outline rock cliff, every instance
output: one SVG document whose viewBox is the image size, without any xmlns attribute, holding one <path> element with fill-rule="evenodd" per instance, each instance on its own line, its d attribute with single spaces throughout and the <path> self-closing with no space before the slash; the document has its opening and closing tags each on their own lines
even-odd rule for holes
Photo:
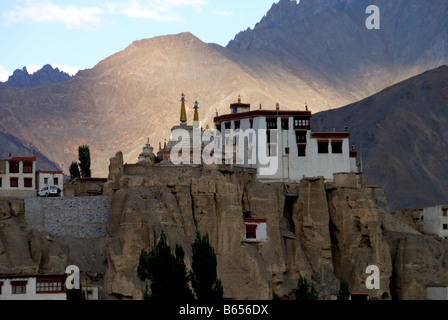
<svg viewBox="0 0 448 320">
<path fill-rule="evenodd" d="M 191 266 L 191 248 L 196 232 L 208 233 L 218 259 L 218 276 L 222 279 L 225 299 L 291 299 L 299 276 L 307 277 L 315 286 L 321 299 L 330 299 L 338 290 L 340 277 L 349 281 L 351 292 L 368 292 L 371 299 L 426 299 L 426 286 L 443 285 L 448 287 L 447 270 L 448 242 L 422 234 L 391 214 L 381 188 L 376 186 L 359 185 L 357 177 L 352 174 L 337 174 L 332 184 L 320 178 L 307 178 L 295 183 L 262 183 L 255 180 L 255 170 L 226 165 L 218 166 L 125 165 L 120 151 L 111 161 L 109 180 L 103 191 L 113 199 L 105 236 L 97 239 L 86 239 L 58 236 L 33 230 L 32 226 L 26 226 L 21 202 L 3 199 L 0 203 L 0 273 L 4 275 L 62 273 L 66 265 L 74 264 L 79 266 L 89 284 L 101 287 L 101 299 L 141 299 L 145 283 L 139 280 L 136 273 L 140 251 L 154 248 L 163 229 L 170 245 L 180 244 L 185 249 L 187 269 Z M 254 243 L 245 242 L 245 218 L 265 219 L 267 224 L 267 240 Z M 366 267 L 374 264 L 380 269 L 380 290 L 366 290 Z"/>
</svg>

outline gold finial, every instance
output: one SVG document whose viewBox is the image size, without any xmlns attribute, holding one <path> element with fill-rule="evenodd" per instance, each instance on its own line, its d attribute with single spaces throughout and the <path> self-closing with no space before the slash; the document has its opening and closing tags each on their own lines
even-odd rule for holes
<svg viewBox="0 0 448 320">
<path fill-rule="evenodd" d="M 238 99 L 238 103 L 241 103 L 241 96 L 239 94 Z"/>
<path fill-rule="evenodd" d="M 181 106 L 180 123 L 182 125 L 186 125 L 187 122 L 187 118 L 185 104 L 185 97 L 183 93 L 182 92 L 181 101 Z"/>
<path fill-rule="evenodd" d="M 194 112 L 194 120 L 193 118 L 194 123 L 199 123 L 198 107 L 198 103 L 199 102 L 195 101 Z"/>
</svg>

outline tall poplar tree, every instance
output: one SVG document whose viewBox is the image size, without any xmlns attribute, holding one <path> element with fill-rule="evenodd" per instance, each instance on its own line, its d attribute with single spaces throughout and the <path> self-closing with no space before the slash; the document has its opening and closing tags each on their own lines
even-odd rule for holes
<svg viewBox="0 0 448 320">
<path fill-rule="evenodd" d="M 207 302 L 223 300 L 223 289 L 221 281 L 217 277 L 217 261 L 215 252 L 213 248 L 210 244 L 208 234 L 207 234 L 201 239 L 200 233 L 197 231 L 195 241 L 192 245 L 192 269 L 190 272 L 190 276 L 191 284 L 198 300 Z"/>
</svg>

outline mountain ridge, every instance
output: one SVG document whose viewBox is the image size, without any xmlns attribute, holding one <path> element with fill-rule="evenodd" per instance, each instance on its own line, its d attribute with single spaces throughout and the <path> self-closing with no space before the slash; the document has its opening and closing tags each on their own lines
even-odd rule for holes
<svg viewBox="0 0 448 320">
<path fill-rule="evenodd" d="M 363 163 L 366 183 L 383 185 L 387 195 L 389 204 L 392 210 L 421 206 L 432 206 L 448 202 L 448 171 L 445 166 L 448 161 L 448 132 L 443 125 L 448 119 L 448 66 L 444 65 L 398 83 L 360 101 L 341 108 L 315 114 L 312 119 L 312 127 L 316 130 L 330 131 L 334 128 L 339 131 L 347 124 L 352 132 L 350 141 L 358 150 L 362 145 Z"/>
<path fill-rule="evenodd" d="M 26 66 L 21 69 L 16 69 L 6 82 L 0 82 L 0 88 L 8 86 L 19 88 L 49 84 L 67 81 L 74 78 L 65 72 L 61 71 L 57 68 L 53 68 L 51 65 L 47 64 L 33 74 L 29 74 Z"/>
</svg>

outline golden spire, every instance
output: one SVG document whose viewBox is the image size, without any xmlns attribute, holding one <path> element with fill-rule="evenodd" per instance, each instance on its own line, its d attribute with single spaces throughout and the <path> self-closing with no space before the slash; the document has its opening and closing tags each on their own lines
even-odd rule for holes
<svg viewBox="0 0 448 320">
<path fill-rule="evenodd" d="M 238 99 L 238 103 L 241 103 L 241 96 L 239 94 Z"/>
<path fill-rule="evenodd" d="M 199 102 L 195 101 L 194 110 L 194 120 L 192 120 L 196 123 L 199 123 L 198 106 L 198 103 Z"/>
<path fill-rule="evenodd" d="M 187 118 L 185 104 L 185 97 L 183 93 L 182 92 L 181 101 L 181 106 L 180 123 L 182 125 L 186 125 L 187 122 Z"/>
</svg>

